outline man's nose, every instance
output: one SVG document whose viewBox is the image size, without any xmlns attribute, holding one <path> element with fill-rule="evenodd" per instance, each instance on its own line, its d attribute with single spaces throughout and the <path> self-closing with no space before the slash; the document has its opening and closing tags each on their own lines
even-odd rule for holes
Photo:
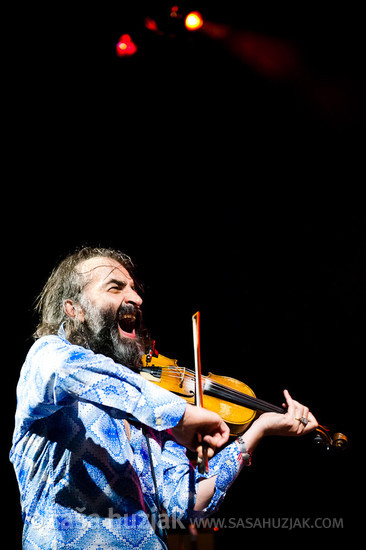
<svg viewBox="0 0 366 550">
<path fill-rule="evenodd" d="M 125 296 L 125 303 L 134 305 L 138 307 L 140 307 L 141 306 L 143 301 L 139 294 L 133 289 L 129 288 L 126 293 Z"/>
</svg>

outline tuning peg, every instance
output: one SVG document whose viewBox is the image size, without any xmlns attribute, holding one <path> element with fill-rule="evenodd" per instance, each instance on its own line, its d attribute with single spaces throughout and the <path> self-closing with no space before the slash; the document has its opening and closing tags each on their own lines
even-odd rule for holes
<svg viewBox="0 0 366 550">
<path fill-rule="evenodd" d="M 347 447 L 348 443 L 348 439 L 347 438 L 344 434 L 337 432 L 338 433 L 334 433 L 332 437 L 333 442 L 333 446 L 341 450 L 343 450 Z"/>
</svg>

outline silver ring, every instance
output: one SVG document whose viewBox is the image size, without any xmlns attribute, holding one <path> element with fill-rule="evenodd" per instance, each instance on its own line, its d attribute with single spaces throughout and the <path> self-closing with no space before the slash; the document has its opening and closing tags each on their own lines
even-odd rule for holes
<svg viewBox="0 0 366 550">
<path fill-rule="evenodd" d="M 296 420 L 297 420 L 305 426 L 307 425 L 309 421 L 306 417 L 302 416 L 301 418 L 296 418 Z"/>
</svg>

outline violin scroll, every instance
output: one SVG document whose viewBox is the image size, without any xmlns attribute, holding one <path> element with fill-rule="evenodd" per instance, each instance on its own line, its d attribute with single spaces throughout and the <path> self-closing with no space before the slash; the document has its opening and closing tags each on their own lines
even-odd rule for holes
<svg viewBox="0 0 366 550">
<path fill-rule="evenodd" d="M 314 440 L 316 444 L 321 445 L 325 445 L 327 450 L 334 449 L 341 450 L 345 450 L 348 444 L 348 439 L 343 433 L 337 432 L 330 436 L 329 428 L 319 425 L 316 430 L 316 434 Z"/>
</svg>

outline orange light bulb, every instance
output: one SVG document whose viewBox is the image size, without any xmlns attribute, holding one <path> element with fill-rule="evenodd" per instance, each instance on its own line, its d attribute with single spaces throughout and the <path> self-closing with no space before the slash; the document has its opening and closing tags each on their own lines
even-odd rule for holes
<svg viewBox="0 0 366 550">
<path fill-rule="evenodd" d="M 200 13 L 196 11 L 192 12 L 191 12 L 186 16 L 185 21 L 185 25 L 187 29 L 192 31 L 201 28 L 203 24 L 203 19 Z"/>
</svg>

